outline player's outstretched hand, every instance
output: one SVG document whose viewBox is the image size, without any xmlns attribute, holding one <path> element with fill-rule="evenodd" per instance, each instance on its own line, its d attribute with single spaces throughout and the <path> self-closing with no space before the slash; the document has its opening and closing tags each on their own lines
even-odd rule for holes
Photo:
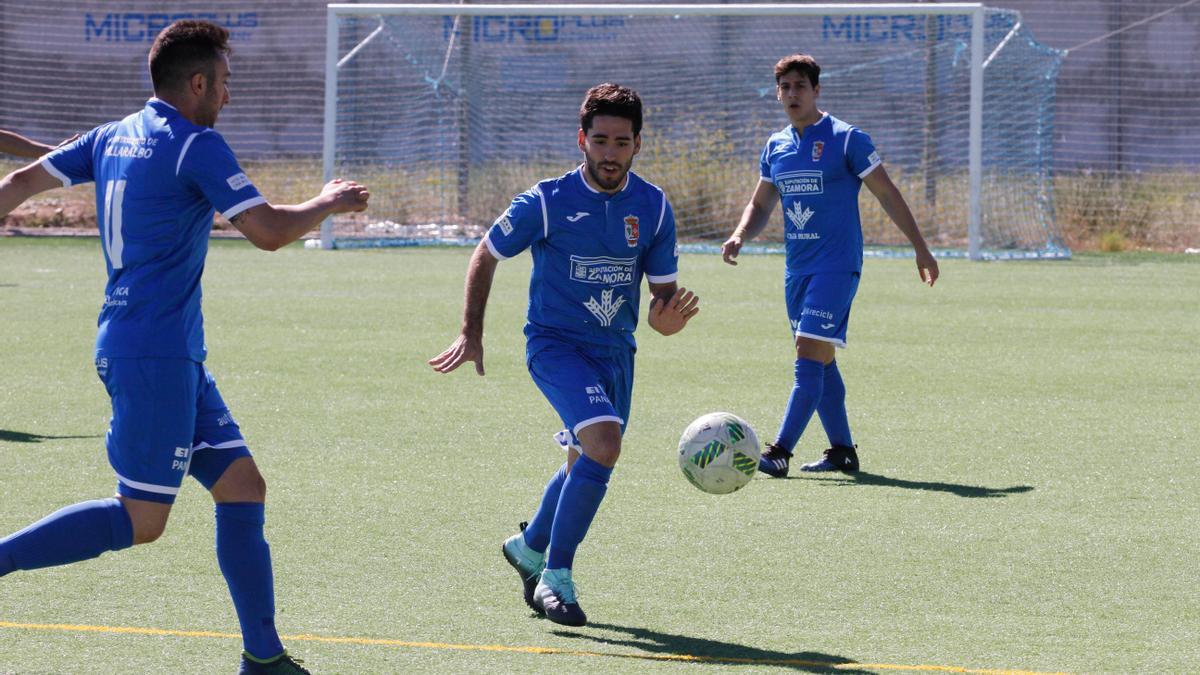
<svg viewBox="0 0 1200 675">
<path fill-rule="evenodd" d="M 684 328 L 689 320 L 699 312 L 699 297 L 683 287 L 679 287 L 671 298 L 665 302 L 656 297 L 651 302 L 649 309 L 648 321 L 651 327 L 662 335 L 667 336 L 677 333 Z"/>
<path fill-rule="evenodd" d="M 469 338 L 461 334 L 446 350 L 428 361 L 435 371 L 442 373 L 451 372 L 467 361 L 474 361 L 477 374 L 481 376 L 485 375 L 483 361 L 483 347 L 480 341 Z"/>
<path fill-rule="evenodd" d="M 736 266 L 738 264 L 735 259 L 739 254 L 744 243 L 742 238 L 737 236 L 732 236 L 722 244 L 722 258 L 725 263 Z"/>
<path fill-rule="evenodd" d="M 367 188 L 353 181 L 348 181 L 338 178 L 332 180 L 323 187 L 321 196 L 332 198 L 335 213 L 341 213 L 362 211 L 366 209 L 370 194 Z"/>
<path fill-rule="evenodd" d="M 916 252 L 916 263 L 921 280 L 929 286 L 932 287 L 940 275 L 937 260 L 927 248 Z"/>
</svg>

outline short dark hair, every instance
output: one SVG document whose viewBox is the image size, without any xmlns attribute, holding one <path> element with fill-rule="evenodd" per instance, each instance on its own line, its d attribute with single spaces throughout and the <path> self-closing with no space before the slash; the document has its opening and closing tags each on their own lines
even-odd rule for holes
<svg viewBox="0 0 1200 675">
<path fill-rule="evenodd" d="M 777 85 L 783 76 L 790 72 L 797 72 L 807 77 L 814 89 L 819 85 L 819 78 L 821 69 L 811 55 L 798 53 L 783 57 L 773 66 Z"/>
<path fill-rule="evenodd" d="M 631 120 L 635 137 L 639 135 L 643 125 L 643 110 L 641 98 L 635 90 L 612 83 L 603 83 L 588 90 L 580 109 L 580 127 L 586 134 L 591 128 L 593 118 L 599 115 L 620 117 Z"/>
<path fill-rule="evenodd" d="M 154 40 L 149 53 L 149 67 L 154 91 L 167 91 L 179 89 L 197 72 L 202 72 L 211 78 L 215 76 L 215 63 L 222 55 L 228 56 L 233 52 L 228 44 L 229 34 L 228 30 L 214 23 L 200 20 L 181 20 L 173 23 L 162 30 Z"/>
</svg>

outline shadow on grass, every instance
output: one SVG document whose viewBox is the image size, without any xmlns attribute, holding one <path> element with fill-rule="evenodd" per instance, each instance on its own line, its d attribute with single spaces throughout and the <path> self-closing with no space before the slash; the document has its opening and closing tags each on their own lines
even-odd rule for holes
<svg viewBox="0 0 1200 675">
<path fill-rule="evenodd" d="M 758 648 L 736 643 L 677 635 L 641 628 L 590 622 L 587 628 L 623 634 L 629 637 L 615 637 L 565 630 L 552 631 L 558 636 L 641 650 L 642 654 L 622 653 L 603 654 L 617 658 L 697 664 L 765 666 L 783 667 L 803 672 L 822 673 L 873 673 L 846 666 L 855 663 L 847 658 L 816 652 L 785 652 Z"/>
<path fill-rule="evenodd" d="M 1001 488 L 995 488 L 931 481 L 915 481 L 889 477 L 860 471 L 855 474 L 849 475 L 840 474 L 836 477 L 800 476 L 791 476 L 788 480 L 803 480 L 823 482 L 831 486 L 840 487 L 854 487 L 863 485 L 880 486 L 949 493 L 965 498 L 990 498 L 1005 497 L 1011 494 L 1021 494 L 1035 490 L 1032 486 L 1024 485 Z"/>
<path fill-rule="evenodd" d="M 97 438 L 102 438 L 103 434 L 87 435 L 47 435 L 35 434 L 4 429 L 0 429 L 0 441 L 7 442 L 32 443 L 37 443 L 49 440 L 74 439 Z"/>
</svg>

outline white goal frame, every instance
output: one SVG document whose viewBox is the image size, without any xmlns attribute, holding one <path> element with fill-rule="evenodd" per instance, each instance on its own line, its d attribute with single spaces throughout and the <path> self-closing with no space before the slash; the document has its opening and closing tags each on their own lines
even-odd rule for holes
<svg viewBox="0 0 1200 675">
<path fill-rule="evenodd" d="M 624 4 L 348 4 L 332 3 L 327 5 L 323 158 L 324 178 L 327 182 L 333 178 L 339 66 L 377 36 L 378 30 L 370 34 L 345 55 L 339 55 L 339 16 L 426 15 L 457 15 L 461 16 L 526 14 L 574 16 L 596 16 L 611 15 L 675 16 L 698 15 L 710 16 L 891 15 L 965 15 L 971 17 L 968 163 L 969 191 L 968 254 L 973 261 L 982 259 L 981 243 L 982 203 L 982 139 L 985 6 L 981 3 L 945 3 L 813 4 L 800 5 L 764 4 L 629 5 Z M 333 248 L 332 219 L 326 219 L 321 226 L 321 247 L 327 249 Z"/>
</svg>

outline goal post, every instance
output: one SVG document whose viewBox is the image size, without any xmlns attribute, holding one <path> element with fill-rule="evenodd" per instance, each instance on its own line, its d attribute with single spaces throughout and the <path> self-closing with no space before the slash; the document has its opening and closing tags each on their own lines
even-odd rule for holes
<svg viewBox="0 0 1200 675">
<path fill-rule="evenodd" d="M 690 5 L 552 4 L 541 5 L 328 4 L 323 159 L 326 180 L 342 174 L 368 182 L 374 194 L 368 216 L 343 216 L 325 221 L 320 234 L 323 247 L 476 241 L 513 196 L 542 178 L 565 172 L 579 161 L 574 142 L 578 103 L 588 86 L 612 80 L 638 89 L 647 105 L 643 147 L 633 170 L 666 190 L 677 212 L 682 242 L 715 245 L 732 229 L 757 179 L 759 153 L 767 137 L 787 123 L 774 97 L 772 64 L 787 53 L 811 52 L 822 65 L 821 108 L 870 134 L 933 246 L 943 252 L 981 258 L 1069 256 L 1054 225 L 1050 173 L 1053 90 L 1061 54 L 1039 45 L 1022 25 L 1019 14 L 974 3 Z M 865 190 L 863 220 L 866 243 L 885 253 L 905 243 Z M 782 243 L 782 225 L 777 221 L 764 234 L 767 245 Z"/>
</svg>

